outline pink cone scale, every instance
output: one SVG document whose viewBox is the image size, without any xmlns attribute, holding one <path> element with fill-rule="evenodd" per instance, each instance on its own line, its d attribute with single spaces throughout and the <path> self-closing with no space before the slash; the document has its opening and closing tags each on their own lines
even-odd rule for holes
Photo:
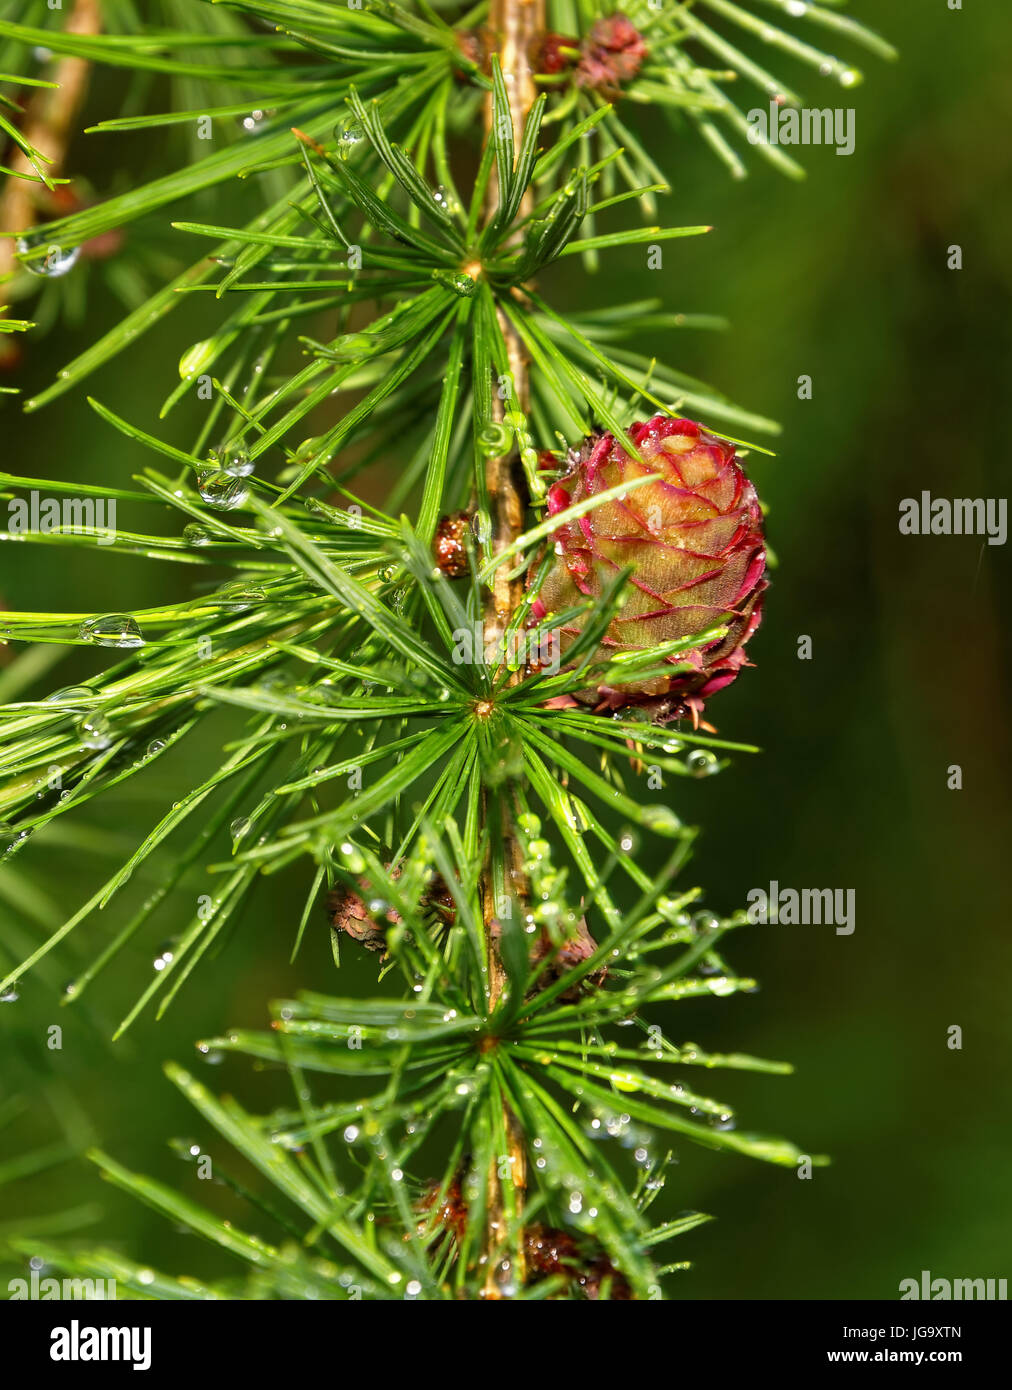
<svg viewBox="0 0 1012 1390">
<path fill-rule="evenodd" d="M 579 692 L 579 701 L 613 709 L 642 704 L 661 720 L 699 715 L 706 700 L 733 681 L 747 659 L 743 648 L 760 623 L 766 561 L 761 511 L 756 491 L 737 460 L 734 446 L 687 419 L 659 415 L 631 427 L 627 434 L 641 458 L 633 458 L 609 433 L 591 436 L 571 459 L 569 471 L 548 490 L 549 517 L 610 489 L 656 472 L 660 478 L 560 526 L 550 537 L 556 560 L 531 608 L 537 621 L 599 596 L 618 571 L 632 567 L 624 604 L 610 623 L 598 657 L 645 650 L 725 624 L 726 637 L 669 660 L 680 668 L 666 675 Z M 563 650 L 579 633 L 582 621 L 562 629 Z"/>
</svg>

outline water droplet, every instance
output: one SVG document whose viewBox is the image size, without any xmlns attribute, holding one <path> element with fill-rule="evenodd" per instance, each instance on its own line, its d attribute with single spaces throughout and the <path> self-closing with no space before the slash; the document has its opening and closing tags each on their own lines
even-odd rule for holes
<svg viewBox="0 0 1012 1390">
<path fill-rule="evenodd" d="M 128 615 L 110 614 L 87 620 L 79 627 L 79 635 L 82 640 L 99 646 L 126 649 L 135 649 L 144 645 L 144 638 L 136 620 Z"/>
<path fill-rule="evenodd" d="M 248 488 L 240 478 L 234 477 L 220 469 L 207 469 L 197 474 L 197 486 L 200 496 L 211 506 L 219 510 L 232 510 L 238 508 L 247 500 Z"/>
<path fill-rule="evenodd" d="M 641 815 L 641 823 L 647 828 L 657 834 L 668 836 L 674 836 L 681 831 L 681 823 L 676 815 L 669 807 L 662 806 L 645 807 Z"/>
<path fill-rule="evenodd" d="M 365 131 L 359 122 L 354 121 L 343 126 L 336 127 L 334 132 L 337 143 L 337 152 L 340 158 L 347 159 L 351 153 L 365 138 Z"/>
<path fill-rule="evenodd" d="M 45 702 L 71 706 L 83 704 L 91 705 L 96 693 L 86 686 L 71 686 L 56 691 L 45 698 Z"/>
<path fill-rule="evenodd" d="M 109 721 L 104 715 L 97 713 L 91 713 L 86 715 L 78 722 L 77 729 L 80 741 L 87 748 L 98 751 L 106 749 L 112 744 L 111 726 Z"/>
<path fill-rule="evenodd" d="M 471 298 L 475 293 L 477 286 L 476 281 L 466 273 L 461 271 L 455 272 L 444 269 L 437 269 L 432 272 L 432 278 L 463 298 Z"/>
<path fill-rule="evenodd" d="M 340 361 L 356 361 L 379 350 L 382 342 L 379 335 L 370 333 L 350 333 L 338 337 L 328 345 L 328 354 Z"/>
<path fill-rule="evenodd" d="M 240 580 L 226 585 L 207 598 L 206 603 L 210 606 L 237 611 L 242 611 L 266 600 L 266 594 L 264 590 Z"/>
<path fill-rule="evenodd" d="M 186 381 L 207 370 L 213 362 L 218 350 L 218 343 L 213 338 L 202 340 L 195 343 L 182 354 L 178 364 L 178 371 L 181 380 Z"/>
<path fill-rule="evenodd" d="M 213 534 L 205 527 L 191 522 L 185 527 L 182 534 L 185 541 L 191 546 L 198 547 L 210 544 L 214 538 Z"/>
<path fill-rule="evenodd" d="M 477 437 L 479 450 L 485 457 L 497 457 L 505 453 L 511 445 L 511 434 L 507 426 L 501 423 L 492 423 L 481 430 Z"/>
<path fill-rule="evenodd" d="M 351 872 L 356 874 L 364 872 L 366 865 L 364 858 L 356 846 L 349 842 L 345 842 L 340 847 L 340 855 L 345 865 Z"/>
<path fill-rule="evenodd" d="M 255 464 L 250 458 L 245 446 L 239 443 L 232 443 L 221 446 L 218 450 L 212 451 L 212 461 L 222 471 L 232 477 L 246 477 L 254 471 Z"/>
<path fill-rule="evenodd" d="M 312 436 L 301 441 L 295 450 L 292 461 L 293 463 L 308 464 L 311 460 L 321 466 L 329 460 L 317 457 L 325 445 L 325 440 L 323 436 Z M 329 513 L 332 509 L 324 507 L 324 512 Z"/>
<path fill-rule="evenodd" d="M 632 828 L 627 827 L 620 830 L 619 841 L 619 847 L 622 852 L 627 854 L 634 853 L 638 850 L 640 842 L 639 837 Z"/>
<path fill-rule="evenodd" d="M 677 899 L 664 896 L 657 900 L 656 907 L 657 913 L 674 926 L 681 928 L 689 928 L 693 922 L 691 916 L 681 908 Z"/>
<path fill-rule="evenodd" d="M 75 247 L 65 251 L 57 245 L 50 244 L 41 258 L 22 262 L 23 268 L 32 275 L 43 278 L 58 278 L 68 273 L 79 259 L 80 247 Z M 35 250 L 44 243 L 44 237 L 20 237 L 15 244 L 18 255 L 23 256 Z"/>
<path fill-rule="evenodd" d="M 230 828 L 230 834 L 233 840 L 239 840 L 248 834 L 251 828 L 252 824 L 251 820 L 246 817 L 239 817 L 232 821 Z"/>
<path fill-rule="evenodd" d="M 693 776 L 700 778 L 711 775 L 719 771 L 719 761 L 715 754 L 706 750 L 694 749 L 687 754 L 685 761 L 686 766 Z"/>
</svg>

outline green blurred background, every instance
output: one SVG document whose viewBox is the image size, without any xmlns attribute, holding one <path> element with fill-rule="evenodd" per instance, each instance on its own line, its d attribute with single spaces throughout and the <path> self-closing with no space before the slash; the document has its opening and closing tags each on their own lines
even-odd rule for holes
<svg viewBox="0 0 1012 1390">
<path fill-rule="evenodd" d="M 746 1126 L 784 1134 L 834 1160 L 809 1181 L 746 1160 L 683 1148 L 663 1196 L 666 1211 L 700 1207 L 720 1217 L 671 1251 L 696 1265 L 673 1286 L 676 1298 L 896 1298 L 898 1282 L 926 1268 L 945 1277 L 1009 1276 L 1012 1192 L 1008 1179 L 1010 1041 L 1008 647 L 1008 550 L 969 537 L 900 537 L 897 502 L 910 495 L 1002 497 L 1009 360 L 1011 88 L 998 60 L 1012 36 L 1007 9 L 996 2 L 949 12 L 944 0 L 880 0 L 851 7 L 902 50 L 898 65 L 865 61 L 866 84 L 848 96 L 808 80 L 810 105 L 855 103 L 857 151 L 802 150 L 808 180 L 795 185 L 751 158 L 749 180 L 735 185 L 701 145 L 647 121 L 644 130 L 675 189 L 660 211 L 666 223 L 714 223 L 712 236 L 665 244 L 663 272 L 647 272 L 642 247 L 616 252 L 596 281 L 570 264 L 552 280 L 557 300 L 575 307 L 660 294 L 670 309 L 727 315 L 727 333 L 682 332 L 643 346 L 784 424 L 775 459 L 752 458 L 779 564 L 749 671 L 710 709 L 723 735 L 763 745 L 717 777 L 676 787 L 676 808 L 705 831 L 689 873 L 718 912 L 741 907 L 752 886 L 849 887 L 856 891 L 856 932 L 774 925 L 736 934 L 729 956 L 763 983 L 756 995 L 679 1005 L 663 1022 L 674 1038 L 793 1061 L 793 1078 L 712 1074 L 708 1090 L 734 1104 Z M 0 1135 L 0 1163 L 67 1130 L 75 1146 L 93 1137 L 124 1163 L 205 1195 L 164 1141 L 199 1128 L 157 1066 L 167 1056 L 189 1063 L 195 1037 L 264 1023 L 264 1000 L 301 988 L 368 989 L 372 968 L 351 958 L 337 986 L 324 932 L 311 937 L 296 967 L 287 964 L 297 881 L 266 882 L 225 951 L 207 965 L 160 1025 L 145 1015 L 123 1044 L 105 1042 L 158 951 L 147 942 L 95 989 L 87 1008 L 58 1009 L 54 995 L 73 973 L 75 948 L 0 1011 L 0 1100 L 19 1092 L 29 1108 Z M 118 556 L 24 547 L 0 549 L 0 593 L 10 608 L 114 610 L 163 602 L 187 592 L 187 572 Z M 0 1183 L 0 1237 L 32 1214 L 98 1201 L 106 1214 L 86 1234 L 168 1270 L 219 1269 L 218 1255 L 102 1185 L 83 1162 L 68 1162 L 32 1179 Z M 94 420 L 79 391 L 34 417 L 2 404 L 6 470 L 123 483 L 146 459 Z M 182 350 L 202 335 L 201 310 L 176 316 L 88 384 L 88 391 L 150 430 Z M 108 859 L 87 841 L 31 848 L 17 860 L 66 917 L 108 873 Z M 185 759 L 96 812 L 91 823 L 126 847 L 188 781 Z M 92 296 L 85 325 L 32 342 L 15 382 L 31 394 L 117 315 L 115 304 Z M 234 1058 L 200 1074 L 262 1112 L 285 1096 L 281 1080 Z M 124 141 L 101 149 L 139 168 L 159 153 Z M 48 684 L 67 684 L 97 658 L 78 654 Z M 63 1051 L 45 1049 L 45 1027 L 64 1027 Z M 949 245 L 962 246 L 964 269 L 946 269 Z M 963 790 L 946 789 L 949 765 L 962 766 Z M 18 926 L 0 899 L 10 953 Z M 813 399 L 797 399 L 800 374 L 813 377 Z M 797 660 L 799 635 L 812 637 L 812 660 Z M 963 1028 L 962 1051 L 946 1046 L 952 1024 Z M 101 926 L 76 951 L 106 939 Z M 91 105 L 107 115 L 100 86 Z"/>
</svg>

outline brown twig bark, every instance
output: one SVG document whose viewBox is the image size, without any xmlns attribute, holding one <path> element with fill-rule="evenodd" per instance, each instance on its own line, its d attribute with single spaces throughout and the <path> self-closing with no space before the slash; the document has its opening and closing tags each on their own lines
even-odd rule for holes
<svg viewBox="0 0 1012 1390">
<path fill-rule="evenodd" d="M 491 47 L 497 52 L 510 102 L 515 145 L 519 146 L 524 123 L 537 95 L 531 58 L 545 28 L 544 0 L 492 0 L 489 16 Z M 519 461 L 514 450 L 487 461 L 486 472 L 494 555 L 506 549 L 524 530 L 525 497 Z M 489 1173 L 485 1297 L 503 1298 L 498 1276 L 505 1242 L 503 1184 L 497 1161 Z M 495 643 L 495 649 L 522 597 L 523 581 L 508 578 L 508 564 L 496 570 L 485 630 L 486 646 Z M 490 974 L 490 998 L 493 1008 L 505 989 L 505 973 L 499 955 L 498 903 L 490 871 L 482 882 L 482 901 Z M 499 324 L 506 346 L 513 394 L 508 404 L 526 412 L 529 406 L 529 364 L 522 344 L 505 315 L 499 310 Z M 517 1204 L 521 1205 L 526 1185 L 526 1152 L 518 1120 L 507 1106 L 504 1117 L 508 1146 L 507 1160 Z M 520 849 L 507 820 L 505 831 L 505 862 L 510 898 L 527 899 Z M 491 93 L 486 104 L 486 138 L 490 137 L 495 117 Z M 524 1277 L 522 1248 L 510 1281 L 521 1285 Z M 499 190 L 493 177 L 489 192 L 489 209 L 496 209 Z M 496 395 L 496 414 L 501 421 L 506 406 Z M 510 816 L 509 807 L 503 805 L 504 818 Z"/>
<path fill-rule="evenodd" d="M 492 0 L 489 17 L 490 36 L 496 47 L 510 103 L 515 147 L 519 147 L 526 118 L 537 96 L 532 57 L 537 43 L 543 38 L 545 22 L 544 0 Z M 488 461 L 486 475 L 493 527 L 493 550 L 498 553 L 509 545 L 523 530 L 524 510 L 517 460 L 513 451 Z M 528 361 L 522 343 L 501 309 L 497 314 L 508 354 L 508 366 L 513 386 L 513 401 L 525 414 L 529 406 Z M 521 598 L 522 580 L 509 580 L 507 565 L 495 571 L 492 621 L 496 630 L 494 636 L 500 636 Z M 495 117 L 492 93 L 487 97 L 485 121 L 487 139 L 491 133 Z M 494 170 L 487 198 L 490 213 L 497 207 L 499 192 Z M 504 407 L 498 395 L 493 399 L 500 420 Z M 531 199 L 527 193 L 520 215 L 528 213 Z"/>
<path fill-rule="evenodd" d="M 56 64 L 51 77 L 58 87 L 39 89 L 28 103 L 22 131 L 31 146 L 47 156 L 52 163 L 45 166 L 50 177 L 61 173 L 72 132 L 73 121 L 86 95 L 91 66 L 89 60 L 65 56 Z M 0 196 L 0 232 L 14 234 L 26 232 L 37 220 L 37 198 L 40 186 L 34 179 L 36 170 L 21 149 L 14 149 L 7 162 L 15 174 L 33 175 L 29 178 L 9 176 Z M 102 32 L 100 0 L 77 0 L 65 26 L 65 33 L 91 36 Z M 16 269 L 14 236 L 0 237 L 0 277 Z"/>
</svg>

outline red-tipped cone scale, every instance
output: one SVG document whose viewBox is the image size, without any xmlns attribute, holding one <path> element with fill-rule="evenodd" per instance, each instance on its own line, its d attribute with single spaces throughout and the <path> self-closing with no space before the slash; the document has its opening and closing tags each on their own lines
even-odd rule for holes
<svg viewBox="0 0 1012 1390">
<path fill-rule="evenodd" d="M 672 664 L 693 669 L 579 692 L 579 700 L 608 707 L 647 706 L 661 720 L 700 714 L 705 700 L 732 681 L 747 660 L 743 648 L 759 624 L 766 558 L 757 492 L 738 463 L 733 445 L 712 435 L 690 420 L 659 415 L 631 427 L 627 434 L 641 457 L 637 461 L 609 433 L 590 437 L 548 496 L 549 517 L 624 483 L 656 472 L 661 479 L 601 505 L 572 521 L 563 521 L 550 539 L 557 559 L 531 609 L 536 620 L 600 596 L 605 585 L 622 569 L 633 568 L 623 606 L 610 623 L 598 656 L 644 650 L 724 624 L 729 628 L 723 639 L 670 659 Z M 562 629 L 563 652 L 580 630 L 581 622 Z"/>
</svg>

